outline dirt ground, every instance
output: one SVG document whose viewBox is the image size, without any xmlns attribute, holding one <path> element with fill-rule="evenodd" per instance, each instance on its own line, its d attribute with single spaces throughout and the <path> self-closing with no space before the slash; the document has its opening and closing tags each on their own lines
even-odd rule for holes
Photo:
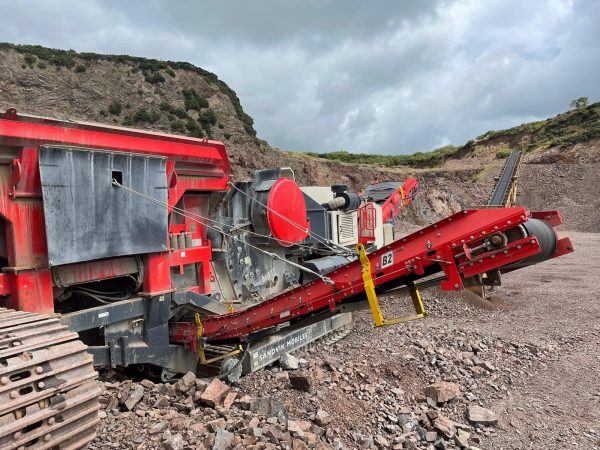
<svg viewBox="0 0 600 450">
<path fill-rule="evenodd" d="M 598 298 L 598 285 L 600 281 L 600 234 L 565 232 L 574 241 L 575 253 L 506 275 L 500 294 L 508 300 L 509 308 L 489 315 L 474 322 L 453 319 L 455 325 L 465 328 L 473 327 L 487 334 L 552 346 L 558 348 L 558 357 L 539 368 L 533 376 L 524 378 L 523 383 L 514 386 L 505 397 L 488 406 L 499 414 L 500 428 L 505 430 L 483 444 L 481 448 L 498 449 L 515 449 L 530 448 L 541 449 L 600 448 L 600 302 Z"/>
</svg>

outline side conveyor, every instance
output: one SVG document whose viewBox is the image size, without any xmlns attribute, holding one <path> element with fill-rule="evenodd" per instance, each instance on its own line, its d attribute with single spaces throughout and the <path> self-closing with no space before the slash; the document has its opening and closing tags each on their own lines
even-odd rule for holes
<svg viewBox="0 0 600 450">
<path fill-rule="evenodd" d="M 442 272 L 446 279 L 440 283 L 443 290 L 460 290 L 464 288 L 463 279 L 507 266 L 531 257 L 547 250 L 548 243 L 543 239 L 523 232 L 521 225 L 529 220 L 541 221 L 555 234 L 553 228 L 563 222 L 557 211 L 534 212 L 529 214 L 521 207 L 477 210 L 465 210 L 397 241 L 368 255 L 375 287 L 378 293 L 408 284 L 425 277 Z M 203 319 L 201 335 L 208 343 L 242 338 L 254 332 L 267 329 L 281 323 L 329 309 L 335 311 L 340 303 L 364 298 L 365 293 L 361 262 L 356 260 L 328 275 L 333 283 L 317 280 L 288 291 L 249 308 L 219 316 L 208 316 Z M 172 342 L 190 342 L 199 336 L 197 324 L 187 323 L 171 323 L 170 335 Z M 573 251 L 570 239 L 553 239 L 554 248 L 549 250 L 550 259 Z M 500 246 L 490 249 L 489 244 L 494 236 L 512 236 Z"/>
</svg>

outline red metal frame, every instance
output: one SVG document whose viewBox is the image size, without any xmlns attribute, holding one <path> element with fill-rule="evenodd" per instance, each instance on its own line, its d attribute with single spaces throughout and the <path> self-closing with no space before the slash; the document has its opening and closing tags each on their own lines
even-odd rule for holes
<svg viewBox="0 0 600 450">
<path fill-rule="evenodd" d="M 437 264 L 447 277 L 441 284 L 443 290 L 463 290 L 462 278 L 471 276 L 508 265 L 539 253 L 541 249 L 536 237 L 524 238 L 500 250 L 478 255 L 476 263 L 460 259 L 464 244 L 475 246 L 490 234 L 511 229 L 527 221 L 529 216 L 522 207 L 479 210 L 466 210 L 449 217 L 378 250 L 369 255 L 374 283 L 378 286 L 406 277 L 411 280 L 427 275 L 426 268 Z M 306 284 L 247 309 L 220 316 L 207 316 L 203 321 L 203 336 L 210 341 L 238 338 L 292 319 L 328 308 L 335 310 L 337 304 L 350 297 L 364 292 L 364 285 L 359 260 L 328 274 L 335 284 L 331 285 L 319 280 Z M 190 322 L 171 325 L 171 339 L 175 341 L 194 334 L 198 327 Z M 570 241 L 565 237 L 555 252 L 554 257 L 573 251 Z M 388 259 L 391 252 L 393 263 L 382 268 L 383 255 Z M 552 212 L 552 224 L 560 223 L 560 214 Z M 539 213 L 533 213 L 532 217 L 538 217 Z M 458 258 L 461 262 L 457 263 L 454 258 Z"/>
<path fill-rule="evenodd" d="M 413 178 L 407 178 L 400 187 L 399 187 L 380 205 L 382 218 L 380 223 L 385 223 L 394 217 L 398 215 L 402 208 L 410 203 L 415 196 L 417 192 L 419 184 L 417 179 Z M 359 208 L 359 242 L 364 244 L 375 241 L 375 231 L 377 220 L 377 211 L 370 201 Z"/>
<path fill-rule="evenodd" d="M 403 182 L 402 186 L 395 190 L 381 206 L 382 208 L 382 220 L 384 224 L 399 213 L 403 206 L 407 206 L 415 196 L 418 188 L 418 180 L 414 178 L 409 178 Z"/>
<path fill-rule="evenodd" d="M 38 163 L 38 149 L 40 145 L 55 144 L 102 150 L 162 156 L 167 158 L 168 201 L 172 209 L 186 193 L 206 193 L 228 190 L 230 166 L 224 145 L 215 141 L 78 122 L 67 122 L 31 116 L 18 115 L 12 108 L 0 120 L 0 216 L 4 220 L 7 240 L 6 256 L 8 263 L 0 277 L 0 304 L 20 310 L 48 313 L 54 312 L 52 275 L 48 263 L 45 229 Z M 189 289 L 205 293 L 210 283 L 211 244 L 204 239 L 206 235 L 201 225 L 187 221 L 182 225 L 174 225 L 173 230 L 191 232 L 195 239 L 201 239 L 201 245 L 180 251 L 144 255 L 145 273 L 143 289 L 149 296 L 172 291 L 170 267 L 185 264 L 199 264 L 199 284 Z M 184 208 L 190 207 L 195 214 L 203 208 L 191 195 L 184 203 Z M 97 272 L 111 276 L 111 261 L 101 262 Z"/>
</svg>

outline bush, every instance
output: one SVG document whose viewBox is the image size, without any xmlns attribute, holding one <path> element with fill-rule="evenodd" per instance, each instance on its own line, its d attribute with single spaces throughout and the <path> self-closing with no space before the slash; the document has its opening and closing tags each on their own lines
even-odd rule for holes
<svg viewBox="0 0 600 450">
<path fill-rule="evenodd" d="M 170 128 L 172 132 L 184 134 L 186 130 L 186 124 L 180 121 L 176 121 L 171 124 Z"/>
<path fill-rule="evenodd" d="M 204 111 L 200 114 L 199 119 L 202 123 L 207 124 L 215 125 L 217 121 L 217 119 L 215 113 L 211 109 L 207 109 L 209 110 Z"/>
<path fill-rule="evenodd" d="M 160 118 L 160 116 L 157 112 L 153 111 L 148 112 L 144 109 L 140 109 L 132 116 L 132 123 L 135 124 L 145 124 L 143 123 L 153 124 L 157 122 Z"/>
<path fill-rule="evenodd" d="M 151 84 L 155 84 L 160 83 L 165 81 L 165 79 L 160 72 L 144 72 L 144 77 L 145 81 Z"/>
<path fill-rule="evenodd" d="M 166 73 L 173 78 L 175 77 L 175 73 L 172 69 L 168 68 L 166 70 L 165 68 L 165 73 Z"/>
<path fill-rule="evenodd" d="M 25 60 L 26 65 L 30 66 L 28 67 L 33 67 L 33 65 L 36 61 L 38 59 L 34 56 L 29 54 L 26 54 L 24 58 Z"/>
<path fill-rule="evenodd" d="M 48 66 L 44 63 L 43 62 L 39 62 L 37 65 L 38 68 L 41 69 L 46 69 L 47 67 Z"/>
<path fill-rule="evenodd" d="M 189 117 L 187 122 L 185 126 L 188 131 L 189 136 L 196 137 L 202 137 L 204 136 L 200 127 L 196 121 L 193 118 Z"/>
<path fill-rule="evenodd" d="M 511 153 L 511 150 L 509 149 L 504 149 L 499 151 L 498 151 L 495 156 L 496 159 L 504 159 L 509 157 Z"/>
<path fill-rule="evenodd" d="M 186 111 L 195 110 L 199 111 L 203 108 L 208 108 L 209 106 L 208 100 L 202 97 L 197 93 L 195 89 L 183 89 L 182 93 L 184 97 L 184 103 Z"/>
<path fill-rule="evenodd" d="M 77 73 L 82 73 L 86 71 L 86 66 L 81 64 L 79 65 L 77 65 L 74 70 Z"/>
<path fill-rule="evenodd" d="M 228 140 L 231 138 L 231 134 L 229 133 L 224 133 L 224 137 L 227 141 Z"/>
<path fill-rule="evenodd" d="M 108 111 L 113 115 L 120 115 L 122 111 L 122 106 L 120 102 L 118 101 L 113 101 L 109 106 Z"/>
<path fill-rule="evenodd" d="M 172 114 L 176 116 L 181 119 L 185 119 L 189 118 L 187 113 L 183 108 L 179 108 L 172 105 L 166 102 L 162 102 L 159 107 L 162 111 Z"/>
</svg>

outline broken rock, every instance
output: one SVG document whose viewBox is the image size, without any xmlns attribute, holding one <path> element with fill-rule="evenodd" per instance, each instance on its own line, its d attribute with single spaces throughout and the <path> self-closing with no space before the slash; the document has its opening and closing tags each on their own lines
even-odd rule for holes
<svg viewBox="0 0 600 450">
<path fill-rule="evenodd" d="M 297 370 L 299 367 L 299 363 L 297 358 L 290 354 L 283 354 L 279 359 L 279 365 L 282 369 L 287 370 Z"/>
<path fill-rule="evenodd" d="M 301 371 L 292 373 L 289 377 L 291 386 L 295 389 L 305 392 L 310 392 L 312 388 L 312 381 L 309 373 Z"/>
<path fill-rule="evenodd" d="M 144 390 L 143 386 L 139 385 L 135 385 L 135 386 L 131 392 L 130 392 L 129 396 L 125 402 L 125 405 L 130 412 L 134 407 L 142 398 L 144 394 Z"/>
<path fill-rule="evenodd" d="M 233 433 L 229 432 L 224 429 L 218 429 L 216 433 L 215 438 L 214 444 L 211 450 L 225 450 L 229 449 L 232 441 L 234 437 Z"/>
<path fill-rule="evenodd" d="M 214 408 L 218 404 L 219 404 L 223 396 L 229 391 L 229 387 L 219 379 L 215 378 L 211 382 L 206 389 L 199 397 L 200 403 L 207 405 Z"/>
<path fill-rule="evenodd" d="M 459 385 L 455 383 L 441 381 L 428 386 L 427 385 L 426 392 L 426 396 L 432 400 L 437 403 L 444 403 L 449 401 L 460 396 L 460 389 Z"/>
<path fill-rule="evenodd" d="M 434 428 L 444 435 L 446 438 L 451 439 L 456 433 L 456 429 L 454 426 L 452 421 L 448 418 L 440 414 L 439 414 L 437 418 L 433 421 Z"/>
<path fill-rule="evenodd" d="M 194 392 L 189 391 L 193 389 L 195 392 L 196 382 L 196 376 L 192 371 L 186 373 L 182 378 L 175 383 L 175 389 L 182 393 L 187 394 L 193 394 Z"/>
<path fill-rule="evenodd" d="M 330 423 L 331 423 L 332 419 L 329 413 L 321 409 L 317 411 L 315 418 L 315 422 L 320 426 L 326 426 Z"/>
<path fill-rule="evenodd" d="M 473 405 L 468 407 L 468 419 L 471 423 L 475 423 L 485 425 L 496 425 L 498 421 L 495 413 L 491 410 L 475 405 Z"/>
</svg>

